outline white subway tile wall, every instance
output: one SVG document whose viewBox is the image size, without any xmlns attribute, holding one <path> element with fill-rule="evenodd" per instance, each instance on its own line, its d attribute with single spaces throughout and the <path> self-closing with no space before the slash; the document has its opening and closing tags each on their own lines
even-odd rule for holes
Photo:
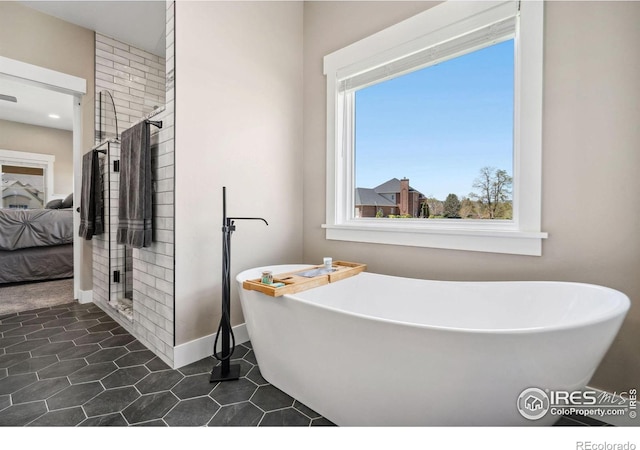
<svg viewBox="0 0 640 450">
<path fill-rule="evenodd" d="M 93 299 L 135 337 L 169 365 L 173 367 L 174 327 L 174 142 L 174 45 L 173 39 L 174 1 L 167 1 L 166 28 L 166 59 L 100 34 L 96 33 L 96 93 L 107 89 L 113 97 L 117 114 L 118 134 L 152 112 L 155 112 L 151 120 L 164 122 L 161 130 L 151 126 L 151 145 L 154 195 L 153 240 L 152 246 L 141 249 L 133 249 L 133 271 L 127 275 L 133 277 L 133 311 L 129 319 L 118 313 L 115 307 L 124 294 L 124 283 L 112 283 L 109 296 L 109 281 L 114 270 L 124 270 L 124 247 L 116 244 L 115 237 L 118 220 L 118 174 L 113 171 L 113 162 L 109 166 L 111 178 L 109 220 L 111 227 L 111 243 L 108 236 L 95 237 L 93 248 L 94 265 L 93 278 Z M 115 136 L 115 121 L 109 119 L 109 113 L 102 112 L 103 134 L 99 136 L 100 124 L 100 106 L 96 103 L 96 141 Z M 119 144 L 110 144 L 112 160 L 119 159 Z M 111 269 L 109 269 L 109 243 L 111 248 Z M 164 110 L 155 115 L 159 107 Z"/>
</svg>

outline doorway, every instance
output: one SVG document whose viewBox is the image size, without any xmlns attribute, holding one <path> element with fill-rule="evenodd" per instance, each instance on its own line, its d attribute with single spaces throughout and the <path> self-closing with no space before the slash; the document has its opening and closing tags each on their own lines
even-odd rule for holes
<svg viewBox="0 0 640 450">
<path fill-rule="evenodd" d="M 82 99 L 86 92 L 86 80 L 78 77 L 0 56 L 0 87 L 3 81 L 10 83 L 19 83 L 40 88 L 62 94 L 67 102 L 71 105 L 72 135 L 72 177 L 71 190 L 72 198 L 77 199 L 72 209 L 73 235 L 73 298 L 82 301 L 80 281 L 82 277 L 83 266 L 86 262 L 83 253 L 84 241 L 78 238 L 78 233 L 80 218 L 78 210 L 82 177 L 81 172 L 82 156 L 83 152 L 82 143 L 82 134 L 81 105 Z M 44 203 L 54 199 L 50 197 L 45 197 Z"/>
</svg>

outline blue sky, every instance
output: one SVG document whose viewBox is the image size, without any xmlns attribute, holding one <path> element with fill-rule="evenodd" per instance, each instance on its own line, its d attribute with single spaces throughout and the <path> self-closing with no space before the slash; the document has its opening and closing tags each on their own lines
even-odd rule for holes
<svg viewBox="0 0 640 450">
<path fill-rule="evenodd" d="M 461 197 L 473 191 L 472 184 L 482 167 L 491 166 L 506 170 L 512 176 L 513 122 L 513 39 L 361 90 L 356 92 L 356 187 L 374 187 L 392 178 L 409 178 L 411 186 L 426 195 L 444 200 L 450 192 Z"/>
</svg>

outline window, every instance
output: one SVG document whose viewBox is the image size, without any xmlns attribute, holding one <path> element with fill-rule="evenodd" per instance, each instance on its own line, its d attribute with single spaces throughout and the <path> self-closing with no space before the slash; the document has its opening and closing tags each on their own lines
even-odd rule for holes
<svg viewBox="0 0 640 450">
<path fill-rule="evenodd" d="M 53 165 L 55 157 L 50 155 L 4 150 L 0 150 L 0 181 L 2 188 L 2 201 L 0 208 L 19 209 L 40 209 L 44 207 L 52 193 L 53 181 Z"/>
<path fill-rule="evenodd" d="M 504 2 L 447 2 L 325 57 L 325 72 L 327 78 L 327 221 L 324 225 L 328 239 L 531 255 L 541 255 L 541 241 L 547 234 L 540 232 L 542 52 L 542 2 Z"/>
</svg>

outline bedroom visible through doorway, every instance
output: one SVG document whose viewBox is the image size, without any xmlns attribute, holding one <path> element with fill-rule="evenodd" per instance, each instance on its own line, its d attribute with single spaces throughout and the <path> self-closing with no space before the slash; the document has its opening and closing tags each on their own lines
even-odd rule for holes
<svg viewBox="0 0 640 450">
<path fill-rule="evenodd" d="M 82 113 L 81 100 L 86 91 L 86 80 L 78 77 L 0 56 L 0 92 L 16 98 L 16 102 L 0 102 L 0 148 L 12 157 L 0 160 L 0 173 L 3 196 L 0 206 L 0 316 L 74 301 L 79 298 L 84 243 L 77 238 L 80 180 L 75 168 L 79 173 L 82 154 Z M 46 103 L 47 112 L 41 109 Z"/>
</svg>

